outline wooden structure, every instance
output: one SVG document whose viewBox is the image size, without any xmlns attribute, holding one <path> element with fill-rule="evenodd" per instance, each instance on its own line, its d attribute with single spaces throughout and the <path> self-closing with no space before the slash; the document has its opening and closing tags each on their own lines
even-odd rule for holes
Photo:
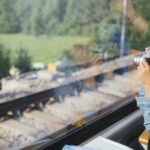
<svg viewBox="0 0 150 150">
<path fill-rule="evenodd" d="M 150 142 L 149 144 L 150 137 L 150 133 L 146 132 L 146 130 L 144 130 L 140 136 L 139 139 L 140 144 L 142 145 L 145 150 L 149 150 L 150 148 Z"/>
</svg>

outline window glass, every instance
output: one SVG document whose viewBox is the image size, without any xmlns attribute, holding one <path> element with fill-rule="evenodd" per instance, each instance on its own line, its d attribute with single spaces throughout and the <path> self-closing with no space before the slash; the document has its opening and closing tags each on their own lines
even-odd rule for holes
<svg viewBox="0 0 150 150">
<path fill-rule="evenodd" d="M 9 147 L 22 146 L 26 144 L 32 144 L 33 142 L 48 136 L 53 140 L 75 129 L 92 121 L 95 117 L 100 116 L 116 107 L 118 103 L 123 103 L 129 99 L 129 97 L 134 97 L 138 88 L 142 86 L 142 84 L 137 77 L 136 68 L 133 64 L 135 54 L 144 51 L 145 47 L 149 46 L 149 13 L 150 2 L 143 0 L 86 0 L 0 0 L 0 77 L 1 81 L 0 100 L 0 104 L 14 101 L 15 110 L 11 108 L 1 115 L 0 134 L 0 147 Z M 18 102 L 22 100 L 22 105 Z"/>
</svg>

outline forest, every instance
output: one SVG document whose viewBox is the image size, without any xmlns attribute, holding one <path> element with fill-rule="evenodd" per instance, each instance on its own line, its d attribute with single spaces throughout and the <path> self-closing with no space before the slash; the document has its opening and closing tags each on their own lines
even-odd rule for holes
<svg viewBox="0 0 150 150">
<path fill-rule="evenodd" d="M 25 0 L 27 1 L 21 0 L 0 0 L 0 33 L 24 33 L 36 35 L 41 35 L 45 34 L 49 36 L 56 35 L 64 35 L 69 34 L 73 35 L 78 34 L 86 34 L 91 35 L 99 29 L 99 23 L 109 18 L 113 20 L 111 16 L 111 0 L 104 0 L 106 1 L 100 0 Z"/>
<path fill-rule="evenodd" d="M 50 62 L 54 62 L 60 58 L 64 53 L 72 47 L 77 44 L 81 44 L 85 45 L 90 43 L 92 46 L 97 44 L 99 49 L 104 46 L 104 49 L 108 49 L 109 43 L 114 43 L 119 45 L 120 41 L 122 20 L 122 11 L 118 10 L 116 5 L 118 2 L 118 0 L 0 0 L 0 39 L 1 49 L 3 47 L 10 50 L 13 59 L 17 58 L 16 53 L 17 55 L 18 50 L 23 49 L 27 50 L 32 57 L 34 62 L 38 61 L 47 63 Z M 131 21 L 126 18 L 126 45 L 125 50 L 136 49 L 142 50 L 146 47 L 150 45 L 149 39 L 150 37 L 150 30 L 147 30 L 146 33 L 139 33 L 133 25 Z M 142 17 L 149 26 L 150 17 L 148 13 L 150 8 L 150 1 L 142 0 L 132 0 L 131 2 L 136 13 L 136 15 Z M 115 48 L 119 50 L 119 46 Z M 15 60 L 11 61 L 11 63 Z"/>
<path fill-rule="evenodd" d="M 80 35 L 97 36 L 97 35 L 102 37 L 98 37 L 105 40 L 111 37 L 111 34 L 120 28 L 121 17 L 121 13 L 115 10 L 115 0 L 55 0 L 25 0 L 27 1 L 21 0 L 0 0 L 0 33 L 20 33 L 31 34 L 36 36 L 43 35 L 51 36 L 62 35 Z M 143 17 L 149 22 L 150 17 L 147 12 L 149 12 L 150 6 L 150 2 L 145 0 L 139 1 L 141 0 L 132 0 L 133 5 L 137 13 Z M 132 45 L 133 39 L 130 39 L 135 35 L 137 35 L 133 38 L 137 38 L 134 43 L 136 46 L 136 44 L 142 48 L 142 44 L 138 44 L 141 39 L 137 36 L 138 32 L 128 23 L 127 29 L 133 32 L 127 32 L 127 37 L 128 42 Z M 144 45 L 148 43 L 144 40 L 145 41 L 141 40 Z"/>
<path fill-rule="evenodd" d="M 33 57 L 33 61 L 40 62 L 45 62 L 47 63 L 51 61 L 53 62 L 60 58 L 63 54 L 63 52 L 69 49 L 73 46 L 77 44 L 87 44 L 91 41 L 97 40 L 98 42 L 100 38 L 105 42 L 111 39 L 115 31 L 120 29 L 120 14 L 116 12 L 112 9 L 112 4 L 111 0 L 101 1 L 103 0 L 25 0 L 0 0 L 0 43 L 4 45 L 6 48 L 11 49 L 12 53 L 15 57 L 17 50 L 23 48 L 28 50 Z"/>
</svg>

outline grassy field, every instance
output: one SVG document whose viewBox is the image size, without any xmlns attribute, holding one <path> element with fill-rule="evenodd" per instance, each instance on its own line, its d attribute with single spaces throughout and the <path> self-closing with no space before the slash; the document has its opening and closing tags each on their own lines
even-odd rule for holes
<svg viewBox="0 0 150 150">
<path fill-rule="evenodd" d="M 2 44 L 7 48 L 11 50 L 11 54 L 13 59 L 16 56 L 17 52 L 20 48 L 24 48 L 28 50 L 29 54 L 32 56 L 33 60 L 33 62 L 45 62 L 43 63 L 53 62 L 59 59 L 62 55 L 64 51 L 72 47 L 73 45 L 78 44 L 85 44 L 89 42 L 90 40 L 91 39 L 87 37 L 75 36 L 57 36 L 50 38 L 44 36 L 36 37 L 28 35 L 18 34 L 0 34 L 0 44 Z"/>
</svg>

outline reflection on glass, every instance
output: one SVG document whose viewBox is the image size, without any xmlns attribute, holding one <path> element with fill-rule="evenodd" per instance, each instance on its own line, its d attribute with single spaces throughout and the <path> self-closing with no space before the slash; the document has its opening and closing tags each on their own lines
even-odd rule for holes
<svg viewBox="0 0 150 150">
<path fill-rule="evenodd" d="M 129 98 L 125 98 L 136 94 L 136 89 L 142 85 L 137 78 L 135 68 L 132 66 L 133 58 L 130 54 L 135 54 L 149 45 L 149 18 L 148 11 L 150 2 L 137 0 L 112 0 L 33 0 L 0 0 L 0 66 L 1 70 L 0 75 L 1 80 L 0 103 L 4 103 L 24 96 L 35 94 L 35 100 L 39 99 L 37 103 L 32 103 L 20 110 L 18 109 L 14 111 L 10 110 L 1 118 L 0 131 L 0 148 L 19 146 L 26 144 L 32 144 L 32 142 L 50 136 L 51 140 L 69 132 L 78 127 L 90 122 L 96 117 L 100 116 L 105 113 L 114 108 L 117 102 L 123 102 Z M 44 95 L 40 100 L 36 94 L 49 89 L 53 89 L 52 93 L 48 93 L 49 95 Z"/>
</svg>

